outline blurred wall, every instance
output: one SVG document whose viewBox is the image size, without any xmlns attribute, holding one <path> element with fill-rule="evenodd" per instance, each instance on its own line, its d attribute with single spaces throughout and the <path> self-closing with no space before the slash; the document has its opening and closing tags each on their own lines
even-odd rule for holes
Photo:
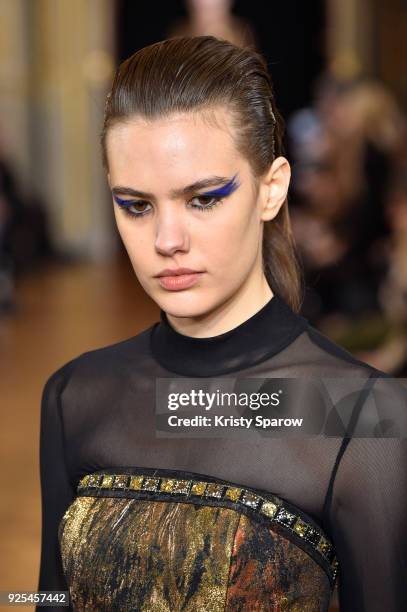
<svg viewBox="0 0 407 612">
<path fill-rule="evenodd" d="M 362 74 L 375 77 L 387 85 L 397 97 L 400 103 L 407 107 L 407 3 L 403 0 L 338 0 L 327 0 L 327 31 L 326 42 L 327 62 L 338 76 L 349 78 Z"/>
<path fill-rule="evenodd" d="M 114 2 L 109 0 L 0 0 L 1 21 L 0 30 L 0 153 L 13 164 L 25 193 L 34 193 L 46 203 L 49 212 L 54 243 L 58 249 L 99 259 L 110 255 L 116 244 L 111 221 L 111 205 L 100 160 L 98 137 L 102 122 L 104 101 L 114 68 L 113 46 L 114 34 Z"/>
</svg>

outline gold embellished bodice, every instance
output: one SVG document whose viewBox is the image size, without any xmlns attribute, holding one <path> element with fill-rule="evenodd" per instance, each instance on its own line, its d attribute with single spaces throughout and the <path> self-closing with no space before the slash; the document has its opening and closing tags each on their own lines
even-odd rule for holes
<svg viewBox="0 0 407 612">
<path fill-rule="evenodd" d="M 76 499 L 67 510 L 60 524 L 59 535 L 64 570 L 75 610 L 191 611 L 228 612 L 255 610 L 327 611 L 338 568 L 332 544 L 311 518 L 275 495 L 198 474 L 160 469 L 139 468 L 125 471 L 105 471 L 84 476 L 79 483 Z"/>
</svg>

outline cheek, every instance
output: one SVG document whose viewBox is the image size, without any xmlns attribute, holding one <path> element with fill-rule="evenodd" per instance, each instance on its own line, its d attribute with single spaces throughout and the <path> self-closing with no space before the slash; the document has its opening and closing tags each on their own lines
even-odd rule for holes
<svg viewBox="0 0 407 612">
<path fill-rule="evenodd" d="M 199 244 L 199 249 L 219 272 L 223 269 L 240 268 L 252 264 L 257 252 L 260 235 L 260 219 L 256 216 L 255 203 L 250 206 L 236 206 L 226 209 L 228 203 L 224 203 L 222 211 L 215 211 L 204 232 L 200 226 L 200 231 L 195 234 L 195 244 Z M 208 212 L 208 216 L 213 214 Z"/>
<path fill-rule="evenodd" d="M 151 230 L 145 225 L 141 231 L 136 226 L 139 220 L 125 220 L 120 212 L 115 213 L 117 229 L 135 271 L 142 272 L 148 265 L 151 258 L 149 255 L 152 249 L 153 239 Z"/>
</svg>

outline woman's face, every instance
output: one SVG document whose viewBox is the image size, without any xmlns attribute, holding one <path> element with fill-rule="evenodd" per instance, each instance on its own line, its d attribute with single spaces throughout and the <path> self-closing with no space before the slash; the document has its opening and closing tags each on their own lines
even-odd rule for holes
<svg viewBox="0 0 407 612">
<path fill-rule="evenodd" d="M 232 138 L 229 117 L 226 110 L 218 108 L 215 112 L 216 125 L 201 114 L 183 113 L 149 121 L 138 117 L 116 124 L 109 129 L 106 140 L 109 169 L 109 184 L 113 194 L 114 212 L 118 229 L 138 279 L 146 292 L 164 311 L 176 317 L 198 317 L 206 314 L 230 299 L 245 286 L 252 287 L 262 274 L 262 220 L 265 214 L 264 207 L 268 194 L 264 188 L 255 189 L 249 162 L 237 151 Z M 187 268 L 199 273 L 193 276 L 164 279 L 157 277 L 164 269 Z"/>
</svg>

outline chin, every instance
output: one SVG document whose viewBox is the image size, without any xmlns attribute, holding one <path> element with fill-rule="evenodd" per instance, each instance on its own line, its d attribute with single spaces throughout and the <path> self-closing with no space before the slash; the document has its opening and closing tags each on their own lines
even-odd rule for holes
<svg viewBox="0 0 407 612">
<path fill-rule="evenodd" d="M 163 292 L 166 294 L 156 295 L 153 298 L 160 308 L 173 317 L 188 318 L 194 318 L 204 316 L 212 310 L 217 305 L 205 295 L 206 299 L 203 299 L 203 291 L 183 290 L 184 291 Z"/>
</svg>

